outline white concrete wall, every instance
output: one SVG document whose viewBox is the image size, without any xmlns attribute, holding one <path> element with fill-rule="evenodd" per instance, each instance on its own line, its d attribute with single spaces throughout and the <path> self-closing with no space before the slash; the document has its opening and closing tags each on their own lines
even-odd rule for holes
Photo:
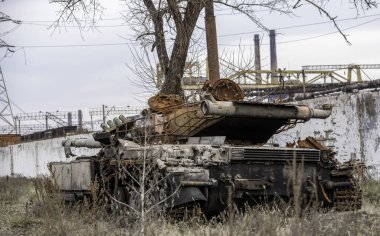
<svg viewBox="0 0 380 236">
<path fill-rule="evenodd" d="M 287 142 L 297 141 L 298 138 L 303 139 L 308 136 L 313 136 L 320 140 L 324 140 L 326 145 L 334 147 L 338 154 L 338 159 L 342 161 L 348 160 L 352 157 L 366 161 L 367 165 L 371 165 L 380 166 L 380 91 L 361 91 L 357 93 L 343 94 L 332 96 L 328 96 L 302 101 L 302 103 L 316 107 L 323 104 L 334 104 L 332 116 L 325 120 L 312 120 L 304 124 L 299 124 L 295 128 L 274 136 L 272 141 L 278 143 L 282 146 Z M 0 176 L 14 174 L 18 174 L 30 177 L 48 174 L 47 163 L 54 161 L 63 161 L 67 160 L 61 143 L 64 138 L 53 139 L 33 142 L 14 145 L 0 149 Z M 97 151 L 84 148 L 73 149 L 74 154 L 87 155 L 94 155 Z M 91 137 L 91 135 L 76 135 L 69 138 L 84 138 Z"/>
<path fill-rule="evenodd" d="M 65 157 L 64 150 L 61 144 L 65 138 L 53 138 L 55 139 L 44 140 L 31 142 L 0 148 L 0 176 L 12 175 L 21 175 L 27 177 L 35 177 L 41 175 L 49 175 L 47 166 L 49 162 L 56 161 L 71 161 Z M 95 155 L 99 150 L 83 148 L 73 148 L 73 153 L 77 155 Z M 88 134 L 78 135 L 70 136 L 71 139 L 86 138 L 92 138 L 92 136 Z"/>
<path fill-rule="evenodd" d="M 12 165 L 11 160 L 11 149 L 9 148 L 0 148 L 0 158 L 1 156 L 0 163 L 0 176 L 12 175 L 11 174 Z"/>
<path fill-rule="evenodd" d="M 311 120 L 303 124 L 298 124 L 295 128 L 274 136 L 273 141 L 283 145 L 287 142 L 296 141 L 299 136 L 302 140 L 308 136 L 313 136 L 320 140 L 324 140 L 326 145 L 334 147 L 337 152 L 338 159 L 342 161 L 349 160 L 351 157 L 365 161 L 367 165 L 380 166 L 380 91 L 359 91 L 361 92 L 347 94 L 343 93 L 335 96 L 326 96 L 303 101 L 301 103 L 316 107 L 323 104 L 334 104 L 332 114 L 328 119 L 322 120 Z"/>
</svg>

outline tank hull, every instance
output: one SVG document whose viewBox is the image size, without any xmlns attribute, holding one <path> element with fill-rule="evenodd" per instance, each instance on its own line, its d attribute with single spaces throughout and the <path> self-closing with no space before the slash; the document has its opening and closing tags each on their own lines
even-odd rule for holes
<svg viewBox="0 0 380 236">
<path fill-rule="evenodd" d="M 219 145 L 215 142 L 211 144 L 155 145 L 147 147 L 138 146 L 120 142 L 115 151 L 106 150 L 112 147 L 105 148 L 98 157 L 83 157 L 79 160 L 65 163 L 51 163 L 51 168 L 54 172 L 54 176 L 59 188 L 64 192 L 67 200 L 73 200 L 91 194 L 91 183 L 97 178 L 106 193 L 117 198 L 117 192 L 123 191 L 123 198 L 117 200 L 138 208 L 137 202 L 142 200 L 135 197 L 134 193 L 143 183 L 147 192 L 154 196 L 152 201 L 148 203 L 160 213 L 180 212 L 189 207 L 200 206 L 206 216 L 211 217 L 219 214 L 230 206 L 240 209 L 259 204 L 265 204 L 276 201 L 301 204 L 303 207 L 314 206 L 339 210 L 355 210 L 361 208 L 361 194 L 353 177 L 353 166 L 349 164 L 339 166 L 332 158 L 326 158 L 326 151 L 308 148 L 283 148 L 256 146 L 247 146 Z M 118 158 L 107 158 L 106 153 L 119 153 Z M 144 166 L 150 170 L 143 174 Z M 152 191 L 151 186 L 159 186 Z M 339 193 L 344 193 L 338 200 Z"/>
</svg>

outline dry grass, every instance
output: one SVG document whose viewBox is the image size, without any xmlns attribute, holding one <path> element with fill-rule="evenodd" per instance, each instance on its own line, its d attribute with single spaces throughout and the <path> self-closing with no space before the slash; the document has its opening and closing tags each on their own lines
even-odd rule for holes
<svg viewBox="0 0 380 236">
<path fill-rule="evenodd" d="M 165 218 L 151 219 L 146 225 L 145 231 L 147 235 L 379 235 L 380 229 L 380 183 L 372 181 L 363 184 L 364 204 L 363 209 L 357 212 L 350 212 L 340 213 L 336 212 L 320 213 L 316 211 L 303 212 L 302 217 L 294 217 L 293 209 L 260 208 L 250 209 L 245 213 L 235 213 L 232 220 L 224 216 L 207 221 L 202 217 L 191 217 L 184 220 L 177 220 Z M 47 179 L 31 180 L 20 178 L 0 178 L 0 235 L 139 235 L 141 226 L 138 222 L 134 222 L 125 217 L 112 215 L 107 207 L 95 201 L 85 201 L 81 204 L 75 205 L 66 205 Z M 95 190 L 93 194 L 97 194 Z"/>
</svg>

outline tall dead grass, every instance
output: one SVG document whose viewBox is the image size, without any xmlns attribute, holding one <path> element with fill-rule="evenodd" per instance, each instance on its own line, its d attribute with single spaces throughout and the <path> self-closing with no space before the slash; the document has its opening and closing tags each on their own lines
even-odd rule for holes
<svg viewBox="0 0 380 236">
<path fill-rule="evenodd" d="M 0 177 L 0 202 L 5 202 L 9 203 L 13 202 L 18 201 L 20 197 L 24 196 L 29 189 L 30 191 L 30 186 L 31 186 L 30 182 L 31 181 L 26 178 L 22 177 L 10 177 L 6 176 L 8 177 Z"/>
<path fill-rule="evenodd" d="M 363 183 L 364 209 L 357 212 L 333 212 L 321 213 L 316 210 L 303 211 L 300 215 L 291 207 L 286 205 L 278 206 L 274 205 L 249 208 L 243 213 L 235 212 L 232 218 L 225 214 L 207 221 L 201 214 L 190 215 L 181 219 L 175 219 L 168 217 L 160 217 L 147 219 L 144 235 L 379 235 L 380 229 L 380 207 L 379 203 L 380 191 L 380 183 L 373 181 Z M 4 218 L 13 217 L 17 220 L 7 222 L 3 227 L 9 227 L 8 231 L 0 231 L 0 235 L 18 235 L 22 234 L 33 235 L 141 235 L 139 222 L 128 219 L 128 215 L 114 215 L 108 205 L 101 201 L 95 185 L 92 198 L 100 200 L 94 201 L 86 199 L 77 204 L 68 204 L 63 201 L 62 197 L 51 182 L 47 179 L 26 180 L 21 178 L 11 179 L 0 178 L 0 195 L 2 200 L 0 204 L 12 207 L 0 213 L 5 214 Z M 9 210 L 20 206 L 19 216 L 12 216 Z M 25 202 L 19 204 L 21 199 L 29 199 Z"/>
</svg>

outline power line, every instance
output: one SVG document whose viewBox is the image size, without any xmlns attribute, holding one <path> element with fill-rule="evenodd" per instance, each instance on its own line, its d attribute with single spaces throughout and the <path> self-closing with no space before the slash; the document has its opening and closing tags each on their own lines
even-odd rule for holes
<svg viewBox="0 0 380 236">
<path fill-rule="evenodd" d="M 53 23 L 57 21 L 55 20 L 20 20 L 21 22 L 36 23 Z M 120 17 L 118 18 L 100 18 L 99 21 L 109 21 L 122 20 L 124 19 Z M 78 19 L 78 21 L 85 22 L 89 21 L 87 20 L 82 20 Z"/>
<path fill-rule="evenodd" d="M 230 11 L 230 13 L 227 13 L 215 14 L 215 16 L 234 15 L 241 15 L 245 13 L 237 12 L 233 12 L 233 10 L 231 9 L 215 9 L 216 12 Z M 24 23 L 52 23 L 56 22 L 56 20 L 17 20 Z M 289 9 L 291 8 L 278 8 L 274 9 L 265 9 L 257 10 L 253 11 L 253 13 L 262 12 L 281 11 L 284 11 Z M 112 21 L 125 20 L 125 18 L 121 17 L 112 17 L 110 18 L 100 18 L 96 21 Z M 82 22 L 86 22 L 89 20 L 77 19 L 78 21 Z"/>
<path fill-rule="evenodd" d="M 335 31 L 319 35 L 309 37 L 298 39 L 286 41 L 282 41 L 276 43 L 278 44 L 283 44 L 296 42 L 308 40 L 322 37 L 338 33 L 341 33 L 338 31 L 339 30 Z M 380 19 L 380 18 L 376 18 L 376 19 L 371 20 L 354 26 L 345 28 L 341 30 L 343 31 L 355 28 L 371 23 Z M 220 44 L 218 45 L 225 46 L 255 46 L 252 44 L 244 44 L 246 45 L 238 44 Z M 262 44 L 265 45 L 270 45 L 268 44 Z"/>
<path fill-rule="evenodd" d="M 27 114 L 29 113 L 25 112 L 25 110 L 24 110 L 19 106 L 11 99 L 9 99 L 12 104 L 22 112 L 22 114 Z M 33 119 L 36 121 L 41 124 L 44 124 L 42 122 L 36 119 Z"/>
<path fill-rule="evenodd" d="M 88 47 L 107 46 L 114 46 L 129 45 L 133 45 L 133 43 L 126 42 L 123 42 L 119 43 L 105 43 L 87 44 L 76 44 L 58 45 L 26 45 L 18 46 L 16 47 L 27 48 L 58 48 L 77 47 Z"/>
<path fill-rule="evenodd" d="M 312 39 L 318 38 L 334 34 L 339 33 L 339 31 L 333 31 L 335 32 L 331 32 L 315 36 L 299 39 L 296 40 L 284 41 L 277 43 L 280 44 L 290 43 L 297 42 Z M 376 18 L 376 19 L 371 20 L 354 26 L 345 28 L 341 30 L 347 30 L 355 28 L 371 23 L 380 19 L 380 18 Z"/>
<path fill-rule="evenodd" d="M 124 24 L 110 25 L 90 25 L 86 27 L 91 28 L 109 28 L 122 27 L 126 27 L 129 25 Z M 54 27 L 54 25 L 52 24 L 43 24 L 39 23 L 29 22 L 22 21 L 21 23 L 23 24 L 30 25 L 39 26 L 50 27 Z M 74 28 L 83 27 L 84 29 L 84 26 L 76 25 L 60 25 L 56 27 L 69 28 Z"/>
<path fill-rule="evenodd" d="M 328 21 L 318 22 L 306 24 L 297 25 L 274 28 L 276 30 L 281 30 L 288 29 L 305 27 L 317 25 L 332 23 L 332 21 L 330 20 Z M 254 33 L 267 32 L 264 30 L 260 30 L 258 31 L 252 31 L 236 33 L 220 35 L 217 37 L 225 37 L 241 35 L 250 34 Z M 380 16 L 380 14 L 372 14 L 374 15 L 369 15 L 360 17 L 344 18 L 346 19 L 335 20 L 336 22 L 340 22 L 344 21 L 360 19 L 372 17 L 376 16 Z"/>
<path fill-rule="evenodd" d="M 78 47 L 87 47 L 108 46 L 115 46 L 130 45 L 134 45 L 134 43 L 130 42 L 122 42 L 118 43 L 106 43 L 84 44 L 79 44 L 57 45 L 27 45 L 19 46 L 17 47 L 26 48 L 57 48 Z M 307 40 L 321 37 L 337 33 L 339 33 L 339 31 L 333 31 L 335 32 L 330 32 L 328 33 L 310 37 L 293 40 L 287 41 L 277 42 L 277 44 L 282 44 L 295 42 Z M 290 26 L 286 27 L 278 28 L 279 30 L 292 28 L 303 27 L 319 24 L 324 24 L 328 22 L 320 22 L 318 23 L 307 24 L 301 25 Z M 359 27 L 366 24 L 379 20 L 380 18 L 376 18 L 376 19 L 371 20 L 354 26 L 342 29 L 343 30 L 347 30 Z M 226 44 L 220 44 L 218 45 L 225 46 L 253 46 L 253 44 L 246 45 Z M 345 20 L 354 19 L 355 18 L 349 18 L 345 19 L 340 20 L 342 21 Z M 373 16 L 379 16 L 380 14 L 375 14 L 377 15 L 370 15 Z M 220 37 L 227 36 L 225 35 L 221 35 Z M 241 34 L 236 34 L 234 35 L 239 35 L 244 33 L 239 33 Z M 264 32 L 262 31 L 255 31 L 258 32 Z M 172 40 L 166 40 L 169 41 L 174 41 Z M 265 45 L 269 45 L 267 44 L 262 44 Z M 367 16 L 365 17 L 369 17 L 371 16 Z"/>
<path fill-rule="evenodd" d="M 274 28 L 275 30 L 279 30 L 295 28 L 310 26 L 324 24 L 330 23 L 332 22 L 330 19 L 329 21 L 317 22 L 314 23 L 297 25 Z M 40 26 L 48 27 L 52 27 L 54 25 L 50 24 L 41 24 L 38 22 L 49 22 L 54 23 L 54 21 L 24 21 L 20 20 L 21 24 Z M 92 28 L 105 28 L 124 27 L 128 27 L 128 25 L 126 24 L 117 24 L 115 25 L 90 25 L 87 27 Z M 380 14 L 375 14 L 371 15 L 368 15 L 364 16 L 354 17 L 342 19 L 337 19 L 336 22 L 361 19 L 366 18 L 377 16 L 379 16 Z M 224 37 L 240 35 L 256 33 L 261 32 L 266 32 L 263 30 L 260 30 L 256 31 L 252 31 L 236 33 L 230 34 L 220 35 L 217 37 Z M 75 25 L 63 25 L 59 27 L 66 28 L 76 28 L 81 27 L 83 26 Z M 107 20 L 116 19 L 118 18 L 111 18 Z"/>
</svg>

